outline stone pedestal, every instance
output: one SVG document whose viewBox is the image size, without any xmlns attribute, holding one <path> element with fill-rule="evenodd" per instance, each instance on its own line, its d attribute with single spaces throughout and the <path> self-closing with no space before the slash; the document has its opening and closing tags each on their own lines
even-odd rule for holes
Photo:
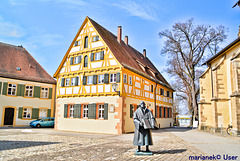
<svg viewBox="0 0 240 161">
<path fill-rule="evenodd" d="M 150 150 L 149 152 L 145 151 L 137 151 L 136 149 L 135 154 L 136 155 L 153 155 L 153 154 Z"/>
</svg>

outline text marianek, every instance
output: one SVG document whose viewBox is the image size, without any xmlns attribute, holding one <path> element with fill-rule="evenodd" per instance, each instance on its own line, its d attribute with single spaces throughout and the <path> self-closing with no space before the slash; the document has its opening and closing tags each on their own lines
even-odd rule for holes
<svg viewBox="0 0 240 161">
<path fill-rule="evenodd" d="M 220 160 L 222 158 L 225 160 L 237 160 L 238 156 L 231 156 L 227 154 L 226 155 L 224 154 L 221 158 L 221 155 L 217 155 L 207 156 L 202 155 L 196 156 L 189 156 L 189 160 Z"/>
</svg>

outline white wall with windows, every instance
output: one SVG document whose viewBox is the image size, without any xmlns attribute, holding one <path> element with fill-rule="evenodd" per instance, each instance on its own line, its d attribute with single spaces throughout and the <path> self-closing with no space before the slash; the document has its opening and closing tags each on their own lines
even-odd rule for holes
<svg viewBox="0 0 240 161">
<path fill-rule="evenodd" d="M 8 78 L 4 78 L 0 77 L 1 86 L 0 91 L 0 121 L 0 126 L 3 126 L 4 122 L 4 116 L 5 108 L 9 107 L 14 109 L 14 122 L 13 126 L 29 126 L 29 123 L 34 120 L 32 117 L 33 113 L 33 109 L 39 109 L 39 118 L 48 116 L 47 115 L 47 110 L 49 109 L 54 110 L 54 97 L 51 98 L 53 99 L 49 99 L 49 88 L 52 88 L 52 93 L 53 95 L 55 89 L 55 85 L 50 84 L 33 82 L 29 81 L 17 80 Z M 35 85 L 39 87 L 39 97 L 34 97 L 34 89 Z M 3 84 L 4 82 L 8 82 L 6 95 L 3 94 Z M 19 111 L 20 107 L 22 111 L 22 118 L 19 118 Z M 21 92 L 20 92 L 20 88 L 17 87 L 20 85 L 26 85 L 21 87 Z M 21 96 L 19 96 L 19 92 L 21 93 Z M 41 110 L 44 109 L 43 111 Z"/>
<path fill-rule="evenodd" d="M 110 110 L 110 106 L 115 108 L 119 107 L 119 103 L 118 102 L 119 96 L 101 96 L 99 97 L 87 97 L 65 98 L 58 98 L 58 103 L 57 108 L 58 113 L 56 113 L 56 121 L 58 121 L 58 123 L 56 127 L 54 127 L 58 130 L 72 131 L 76 131 L 98 133 L 118 134 L 116 127 L 120 120 L 121 119 L 115 119 L 115 117 L 119 113 L 116 111 L 111 112 Z M 71 103 L 76 104 L 81 104 L 82 110 L 81 114 L 81 118 L 71 118 L 69 117 L 65 118 L 64 115 L 64 105 L 67 104 L 71 105 Z M 95 103 L 97 108 L 96 119 L 88 119 L 89 115 L 88 106 L 86 103 L 92 104 Z M 108 119 L 103 118 L 105 114 L 104 107 L 104 103 L 108 103 Z M 77 125 L 79 126 L 74 126 Z"/>
</svg>

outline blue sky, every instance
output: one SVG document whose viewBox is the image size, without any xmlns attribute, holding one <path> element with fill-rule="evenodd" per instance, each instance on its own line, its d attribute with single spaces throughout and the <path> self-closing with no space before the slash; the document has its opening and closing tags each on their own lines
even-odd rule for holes
<svg viewBox="0 0 240 161">
<path fill-rule="evenodd" d="M 71 43 L 75 35 L 79 29 L 86 16 L 88 16 L 116 35 L 117 33 L 117 26 L 121 25 L 123 30 L 123 37 L 128 34 L 129 40 L 129 44 L 141 52 L 146 48 L 148 56 L 159 70 L 167 79 L 169 78 L 164 71 L 166 63 L 166 59 L 160 55 L 164 40 L 159 38 L 158 33 L 166 29 L 170 29 L 175 22 L 182 22 L 193 17 L 196 24 L 207 24 L 215 27 L 221 25 L 223 25 L 229 28 L 228 37 L 226 41 L 222 44 L 222 48 L 237 38 L 240 22 L 240 8 L 231 8 L 238 0 L 146 0 L 73 0 L 1 0 L 0 9 L 0 42 L 16 45 L 23 45 L 44 68 L 50 75 L 54 74 Z"/>
</svg>

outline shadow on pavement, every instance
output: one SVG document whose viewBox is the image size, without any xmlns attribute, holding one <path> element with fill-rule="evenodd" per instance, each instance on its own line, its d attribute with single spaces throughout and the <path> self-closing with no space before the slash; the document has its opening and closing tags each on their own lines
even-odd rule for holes
<svg viewBox="0 0 240 161">
<path fill-rule="evenodd" d="M 175 150 L 167 150 L 157 151 L 153 151 L 153 154 L 171 154 L 182 153 L 186 151 L 188 149 L 177 149 Z"/>
<path fill-rule="evenodd" d="M 57 144 L 62 142 L 45 142 L 29 141 L 0 141 L 0 151 L 14 149 L 23 148 L 37 146 L 48 145 L 53 144 Z"/>
<path fill-rule="evenodd" d="M 167 128 L 166 130 L 169 132 L 184 132 L 188 131 L 193 130 L 192 128 L 184 127 L 174 127 L 172 128 Z"/>
</svg>

